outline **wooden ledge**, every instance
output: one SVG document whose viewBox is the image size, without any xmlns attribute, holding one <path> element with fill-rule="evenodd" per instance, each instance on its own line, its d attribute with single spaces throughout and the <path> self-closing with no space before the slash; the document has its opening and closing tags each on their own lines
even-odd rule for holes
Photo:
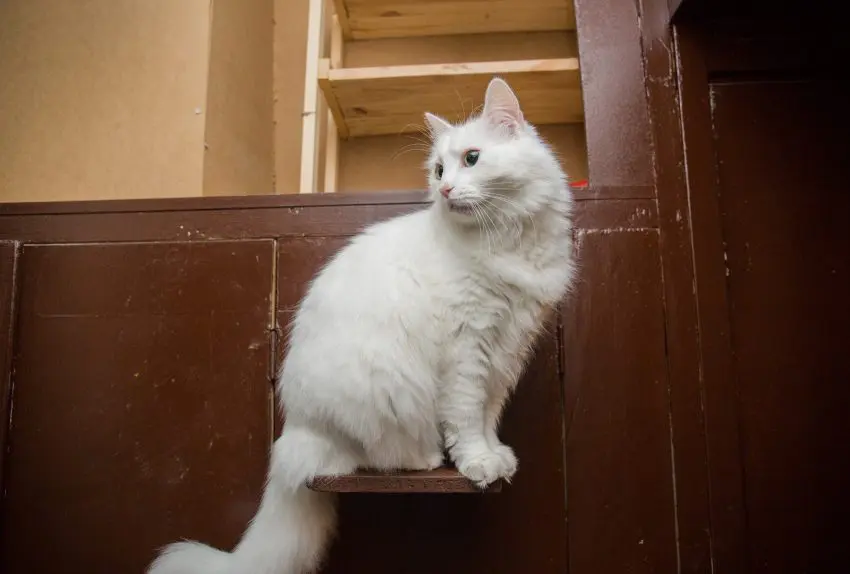
<svg viewBox="0 0 850 574">
<path fill-rule="evenodd" d="M 456 493 L 495 493 L 501 491 L 502 484 L 499 480 L 485 490 L 480 489 L 453 468 L 441 468 L 431 471 L 409 471 L 387 472 L 371 470 L 362 470 L 350 475 L 316 477 L 308 486 L 311 490 L 326 492 L 349 493 L 382 493 L 386 494 L 417 493 L 449 494 Z"/>
</svg>

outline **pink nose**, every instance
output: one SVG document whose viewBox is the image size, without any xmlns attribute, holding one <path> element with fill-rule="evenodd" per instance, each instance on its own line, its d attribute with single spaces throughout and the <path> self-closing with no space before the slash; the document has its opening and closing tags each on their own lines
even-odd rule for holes
<svg viewBox="0 0 850 574">
<path fill-rule="evenodd" d="M 441 195 L 445 198 L 449 198 L 448 197 L 453 189 L 453 187 L 441 187 L 440 190 Z"/>
</svg>

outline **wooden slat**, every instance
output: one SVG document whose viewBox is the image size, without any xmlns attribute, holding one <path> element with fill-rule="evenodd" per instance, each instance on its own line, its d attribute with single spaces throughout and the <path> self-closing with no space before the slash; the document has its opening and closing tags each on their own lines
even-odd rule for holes
<svg viewBox="0 0 850 574">
<path fill-rule="evenodd" d="M 501 491 L 502 486 L 501 481 L 494 483 L 484 490 L 478 488 L 456 470 L 451 468 L 441 468 L 433 471 L 386 472 L 363 470 L 351 475 L 317 477 L 308 485 L 312 490 L 328 492 L 353 493 L 357 492 L 368 493 L 434 493 L 439 494 L 462 493 L 492 493 Z"/>
<path fill-rule="evenodd" d="M 533 124 L 549 124 L 578 123 L 584 121 L 578 58 L 555 59 L 361 68 L 333 69 L 325 59 L 319 67 L 319 83 L 332 110 L 342 137 L 346 130 L 351 137 L 415 132 L 422 127 L 423 112 L 429 111 L 455 121 L 462 119 L 466 111 L 482 103 L 487 84 L 495 75 L 504 78 L 517 93 L 527 119 Z"/>
<path fill-rule="evenodd" d="M 575 30 L 575 14 L 572 1 L 566 0 L 336 0 L 335 4 L 347 39 L 372 39 L 381 38 L 502 32 Z"/>
<path fill-rule="evenodd" d="M 318 175 L 319 129 L 318 122 L 320 107 L 317 85 L 317 79 L 321 57 L 324 13 L 324 5 L 323 0 L 310 0 L 308 23 L 307 46 L 305 69 L 304 107 L 302 114 L 302 141 L 300 187 L 300 193 L 315 193 Z"/>
<path fill-rule="evenodd" d="M 326 138 L 324 182 L 323 189 L 324 193 L 332 193 L 337 192 L 339 159 L 339 132 L 334 118 L 332 109 L 328 106 L 326 122 Z M 343 61 L 343 32 L 338 15 L 333 15 L 331 23 L 331 33 L 329 63 L 333 69 L 342 67 Z"/>
<path fill-rule="evenodd" d="M 333 0 L 335 12 L 335 15 L 338 19 L 339 25 L 345 39 L 352 39 L 352 32 L 350 26 L 345 0 Z"/>
</svg>

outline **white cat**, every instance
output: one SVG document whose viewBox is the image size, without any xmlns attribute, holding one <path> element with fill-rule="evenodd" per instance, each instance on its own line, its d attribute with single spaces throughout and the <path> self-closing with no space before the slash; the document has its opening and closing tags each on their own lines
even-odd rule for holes
<svg viewBox="0 0 850 574">
<path fill-rule="evenodd" d="M 496 437 L 500 411 L 520 376 L 547 315 L 564 298 L 574 275 L 571 221 L 572 195 L 559 162 L 524 118 L 517 99 L 507 84 L 497 77 L 488 85 L 483 113 L 456 127 L 431 114 L 425 114 L 434 141 L 427 166 L 432 205 L 427 209 L 373 225 L 354 238 L 316 275 L 293 320 L 288 352 L 278 381 L 286 418 L 282 435 L 274 444 L 267 484 L 259 511 L 232 554 L 190 541 L 172 544 L 152 563 L 149 574 L 303 574 L 317 570 L 336 524 L 334 495 L 311 491 L 304 485 L 314 476 L 350 473 L 359 467 L 387 469 L 432 469 L 442 464 L 444 446 L 460 472 L 482 487 L 502 478 L 510 481 L 517 469 L 517 457 Z"/>
</svg>

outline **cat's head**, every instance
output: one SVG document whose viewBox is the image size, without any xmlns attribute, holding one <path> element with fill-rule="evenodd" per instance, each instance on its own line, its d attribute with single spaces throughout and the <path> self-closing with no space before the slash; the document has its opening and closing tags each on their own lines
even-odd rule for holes
<svg viewBox="0 0 850 574">
<path fill-rule="evenodd" d="M 463 123 L 454 125 L 431 113 L 424 114 L 432 137 L 431 151 L 426 164 L 430 194 L 437 208 L 459 222 L 478 223 L 495 213 L 510 217 L 530 216 L 563 195 L 567 186 L 565 176 L 557 159 L 532 126 L 526 122 L 517 97 L 506 82 L 495 77 L 488 85 L 482 112 Z"/>
</svg>

